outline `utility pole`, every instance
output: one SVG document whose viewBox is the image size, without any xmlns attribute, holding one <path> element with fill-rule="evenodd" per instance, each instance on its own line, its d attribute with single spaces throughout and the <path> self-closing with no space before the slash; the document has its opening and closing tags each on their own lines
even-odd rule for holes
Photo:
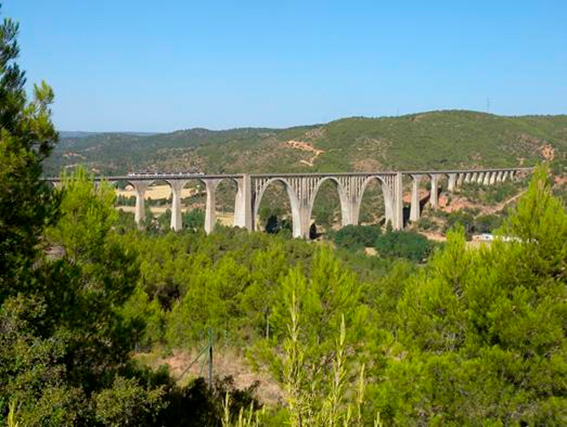
<svg viewBox="0 0 567 427">
<path fill-rule="evenodd" d="M 208 346 L 209 354 L 209 386 L 212 390 L 213 384 L 213 329 L 209 328 Z"/>
</svg>

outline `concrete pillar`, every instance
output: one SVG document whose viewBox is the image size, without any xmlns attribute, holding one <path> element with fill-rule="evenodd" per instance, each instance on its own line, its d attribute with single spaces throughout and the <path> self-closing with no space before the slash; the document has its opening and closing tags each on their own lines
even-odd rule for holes
<svg viewBox="0 0 567 427">
<path fill-rule="evenodd" d="M 419 188 L 419 184 L 423 175 L 416 174 L 412 176 L 413 180 L 412 185 L 411 203 L 410 214 L 410 221 L 414 222 L 419 220 L 420 216 L 420 211 Z"/>
<path fill-rule="evenodd" d="M 359 221 L 359 216 L 361 199 L 360 201 L 355 199 L 350 199 L 346 202 L 347 204 L 347 209 L 346 222 L 344 218 L 342 226 L 349 225 L 358 225 Z"/>
<path fill-rule="evenodd" d="M 235 200 L 234 219 L 234 225 L 238 227 L 243 227 L 250 231 L 254 229 L 253 207 L 252 204 L 251 178 L 248 174 L 244 174 L 237 182 L 238 188 Z"/>
<path fill-rule="evenodd" d="M 498 171 L 496 174 L 496 182 L 502 182 L 502 177 L 503 173 L 502 171 Z"/>
<path fill-rule="evenodd" d="M 299 204 L 298 208 L 299 212 L 299 226 L 296 231 L 297 236 L 293 237 L 299 237 L 307 239 L 309 238 L 309 230 L 311 223 L 312 202 L 313 204 L 315 200 L 310 200 L 308 194 L 310 194 L 307 188 L 309 184 L 309 178 L 301 177 L 299 183 L 300 190 L 299 193 Z M 294 226 L 294 230 L 296 229 Z M 295 223 L 295 217 L 294 220 Z"/>
<path fill-rule="evenodd" d="M 306 222 L 305 216 L 306 218 L 305 210 L 301 208 L 301 201 L 296 198 L 293 198 L 296 200 L 292 200 L 292 196 L 290 195 L 292 215 L 292 236 L 295 238 L 308 238 L 308 228 L 304 226 Z"/>
<path fill-rule="evenodd" d="M 497 176 L 497 172 L 491 172 L 490 174 L 489 185 L 495 184 Z"/>
<path fill-rule="evenodd" d="M 386 225 L 389 221 L 393 226 L 394 220 L 394 216 L 393 207 L 394 203 L 392 195 L 392 191 L 382 182 L 382 189 L 384 201 L 385 215 L 385 221 Z"/>
<path fill-rule="evenodd" d="M 483 178 L 484 174 L 483 172 L 479 172 L 481 173 L 477 173 L 473 174 L 473 182 L 477 183 L 482 183 Z"/>
<path fill-rule="evenodd" d="M 342 226 L 349 225 L 358 225 L 359 221 L 359 216 L 360 208 L 362 197 L 358 198 L 352 198 L 348 200 L 348 219 L 347 217 L 348 222 L 343 221 Z"/>
<path fill-rule="evenodd" d="M 136 197 L 135 214 L 135 221 L 139 228 L 143 228 L 143 222 L 145 218 L 145 193 L 151 182 L 149 181 L 135 181 L 131 183 L 134 188 L 135 193 Z"/>
<path fill-rule="evenodd" d="M 466 174 L 460 173 L 457 176 L 457 181 L 456 186 L 461 186 L 463 184 L 465 177 Z"/>
<path fill-rule="evenodd" d="M 300 209 L 300 225 L 298 235 L 293 237 L 300 237 L 305 239 L 309 239 L 309 232 L 311 223 L 311 219 L 309 214 L 308 213 L 308 207 L 303 205 Z"/>
<path fill-rule="evenodd" d="M 356 207 L 354 202 L 350 200 L 345 196 L 343 201 L 343 196 L 340 196 L 341 214 L 341 227 L 349 225 L 357 225 L 358 219 L 355 211 Z"/>
<path fill-rule="evenodd" d="M 399 230 L 403 229 L 403 188 L 402 173 L 398 172 L 395 177 L 392 190 L 390 196 L 391 203 L 392 207 L 392 226 L 394 230 Z"/>
<path fill-rule="evenodd" d="M 472 181 L 473 175 L 472 173 L 465 173 L 465 177 L 464 182 L 466 183 L 470 183 Z"/>
<path fill-rule="evenodd" d="M 204 226 L 206 234 L 210 234 L 214 229 L 216 222 L 216 190 L 221 180 L 219 179 L 206 179 L 204 181 L 206 189 L 206 199 L 205 222 Z"/>
<path fill-rule="evenodd" d="M 188 181 L 177 180 L 168 181 L 172 192 L 172 201 L 171 220 L 170 227 L 175 231 L 180 231 L 182 228 L 182 211 L 181 206 L 182 194 L 182 190 L 185 185 Z"/>
<path fill-rule="evenodd" d="M 309 225 L 308 227 L 309 217 L 308 208 L 304 199 L 299 199 L 294 189 L 290 187 L 290 184 L 284 184 L 288 187 L 287 189 L 290 201 L 292 217 L 292 236 L 295 238 L 309 238 Z"/>
<path fill-rule="evenodd" d="M 432 174 L 431 177 L 430 199 L 430 203 L 433 208 L 437 208 L 438 206 L 438 184 L 439 178 L 440 176 L 436 174 Z"/>
<path fill-rule="evenodd" d="M 502 180 L 503 182 L 506 181 L 509 177 L 509 171 L 504 171 L 502 176 Z"/>
<path fill-rule="evenodd" d="M 485 172 L 484 175 L 483 184 L 486 185 L 490 185 L 491 173 L 492 172 Z"/>
<path fill-rule="evenodd" d="M 454 192 L 457 184 L 457 174 L 455 173 L 449 173 L 448 176 L 448 192 Z"/>
</svg>

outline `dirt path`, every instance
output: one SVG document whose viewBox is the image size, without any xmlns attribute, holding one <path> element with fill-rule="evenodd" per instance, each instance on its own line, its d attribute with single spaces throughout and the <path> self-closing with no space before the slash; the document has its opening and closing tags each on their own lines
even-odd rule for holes
<svg viewBox="0 0 567 427">
<path fill-rule="evenodd" d="M 325 151 L 318 149 L 314 148 L 312 144 L 310 143 L 299 141 L 291 140 L 286 142 L 287 145 L 295 149 L 299 150 L 313 153 L 313 157 L 308 160 L 300 160 L 300 162 L 309 166 L 313 168 L 315 160 L 321 155 Z"/>
<path fill-rule="evenodd" d="M 245 356 L 238 349 L 224 348 L 215 351 L 214 363 L 213 368 L 215 377 L 233 376 L 235 387 L 240 389 L 247 388 L 258 380 L 259 384 L 256 395 L 262 403 L 273 405 L 281 401 L 282 397 L 282 391 L 277 383 L 267 374 L 260 372 L 255 372 Z M 151 354 L 139 353 L 136 357 L 140 362 L 154 368 L 164 364 L 168 366 L 173 377 L 177 379 L 180 384 L 187 384 L 191 379 L 207 375 L 206 360 L 201 357 L 192 366 L 191 364 L 197 358 L 198 352 L 194 351 L 174 350 L 172 355 L 162 357 Z"/>
</svg>

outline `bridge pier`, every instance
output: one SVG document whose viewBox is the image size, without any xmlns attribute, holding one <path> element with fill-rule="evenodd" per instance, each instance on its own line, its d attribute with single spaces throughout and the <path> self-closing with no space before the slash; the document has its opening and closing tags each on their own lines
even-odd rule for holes
<svg viewBox="0 0 567 427">
<path fill-rule="evenodd" d="M 384 183 L 382 186 L 382 191 L 384 203 L 385 224 L 388 224 L 388 221 L 393 227 L 394 219 L 394 215 L 395 217 L 394 210 L 393 193 Z"/>
<path fill-rule="evenodd" d="M 182 211 L 181 206 L 182 194 L 182 190 L 187 182 L 188 181 L 171 180 L 167 181 L 170 186 L 172 193 L 172 203 L 171 218 L 170 227 L 175 231 L 179 231 L 183 228 L 182 219 Z"/>
<path fill-rule="evenodd" d="M 411 174 L 413 180 L 412 183 L 411 205 L 410 210 L 410 221 L 415 222 L 419 220 L 420 216 L 420 209 L 419 190 L 419 186 L 422 176 L 423 175 L 417 174 Z"/>
<path fill-rule="evenodd" d="M 251 180 L 249 174 L 243 174 L 241 178 L 236 180 L 237 184 L 237 192 L 235 200 L 234 219 L 234 226 L 245 228 L 251 232 L 253 229 L 253 214 L 252 197 Z"/>
<path fill-rule="evenodd" d="M 438 183 L 440 176 L 441 175 L 436 174 L 432 174 L 430 175 L 431 179 L 430 184 L 431 185 L 430 196 L 430 204 L 433 208 L 437 208 L 438 206 Z"/>
<path fill-rule="evenodd" d="M 136 198 L 135 213 L 135 221 L 139 229 L 143 228 L 143 222 L 145 218 L 145 193 L 151 182 L 149 181 L 136 181 L 129 183 L 133 186 L 135 193 Z"/>
<path fill-rule="evenodd" d="M 347 204 L 346 214 L 341 217 L 342 226 L 353 225 L 358 225 L 359 221 L 359 215 L 360 205 L 359 201 L 351 197 L 348 201 Z"/>
<path fill-rule="evenodd" d="M 300 223 L 298 232 L 294 226 L 294 231 L 296 235 L 295 237 L 300 237 L 305 239 L 309 239 L 310 235 L 309 230 L 310 232 L 311 219 L 309 213 L 309 208 L 306 204 L 302 203 L 301 205 L 299 214 L 300 218 Z"/>
<path fill-rule="evenodd" d="M 447 187 L 448 192 L 454 192 L 457 184 L 457 174 L 455 173 L 449 173 L 448 176 L 448 189 Z"/>
<path fill-rule="evenodd" d="M 205 183 L 206 193 L 206 201 L 205 218 L 205 222 L 204 227 L 206 234 L 210 234 L 214 229 L 216 222 L 216 190 L 218 186 L 221 181 L 220 179 L 204 179 L 203 182 Z"/>
<path fill-rule="evenodd" d="M 392 228 L 395 230 L 399 230 L 403 229 L 404 224 L 403 211 L 403 186 L 402 173 L 398 171 L 393 179 L 392 187 L 393 193 L 391 196 L 392 212 Z"/>
</svg>

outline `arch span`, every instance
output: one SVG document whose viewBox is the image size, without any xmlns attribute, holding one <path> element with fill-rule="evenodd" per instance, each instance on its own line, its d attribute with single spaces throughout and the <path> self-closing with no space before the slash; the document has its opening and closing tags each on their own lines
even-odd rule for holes
<svg viewBox="0 0 567 427">
<path fill-rule="evenodd" d="M 351 223 L 352 213 L 351 205 L 345 188 L 337 178 L 333 176 L 329 176 L 319 179 L 311 195 L 308 205 L 306 218 L 307 222 L 306 226 L 309 227 L 311 222 L 315 201 L 322 185 L 323 185 L 327 182 L 332 182 L 334 185 L 339 197 L 341 216 L 341 227 Z"/>
<path fill-rule="evenodd" d="M 359 220 L 360 210 L 365 191 L 370 183 L 374 181 L 380 184 L 382 191 L 382 195 L 384 202 L 384 208 L 385 224 L 393 221 L 393 192 L 384 178 L 378 175 L 372 175 L 365 179 L 362 183 L 358 199 L 354 205 L 354 210 L 353 214 L 354 224 L 358 224 Z"/>
<path fill-rule="evenodd" d="M 253 203 L 254 207 L 253 211 L 254 229 L 259 231 L 259 222 L 258 220 L 260 204 L 265 192 L 269 186 L 276 182 L 282 183 L 287 192 L 290 202 L 292 217 L 292 223 L 293 237 L 302 237 L 302 233 L 300 209 L 300 202 L 297 194 L 287 179 L 279 177 L 275 178 L 271 178 L 266 181 L 255 195 Z"/>
<path fill-rule="evenodd" d="M 217 187 L 219 198 L 219 200 L 214 207 L 215 212 L 219 212 L 219 223 L 226 225 L 230 224 L 233 226 L 238 226 L 238 211 L 240 207 L 239 200 L 241 196 L 241 185 L 237 179 L 231 177 L 219 179 Z M 231 203 L 228 202 L 229 199 L 233 199 Z"/>
</svg>

